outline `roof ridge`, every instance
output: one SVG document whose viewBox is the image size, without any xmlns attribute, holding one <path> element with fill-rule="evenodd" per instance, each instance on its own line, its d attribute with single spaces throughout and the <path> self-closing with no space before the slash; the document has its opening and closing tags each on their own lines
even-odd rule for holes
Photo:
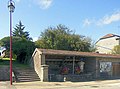
<svg viewBox="0 0 120 89">
<path fill-rule="evenodd" d="M 119 35 L 113 34 L 109 33 L 111 34 L 108 34 L 100 38 L 101 39 L 103 39 L 113 37 L 115 36 L 120 37 Z"/>
</svg>

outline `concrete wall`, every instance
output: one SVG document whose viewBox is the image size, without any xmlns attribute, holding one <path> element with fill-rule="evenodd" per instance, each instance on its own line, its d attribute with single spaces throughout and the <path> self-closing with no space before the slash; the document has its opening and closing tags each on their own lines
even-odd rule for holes
<svg viewBox="0 0 120 89">
<path fill-rule="evenodd" d="M 95 58 L 98 60 L 104 62 L 120 62 L 120 59 L 108 58 Z"/>
<path fill-rule="evenodd" d="M 48 67 L 49 66 L 45 65 L 45 55 L 41 54 L 40 53 L 39 51 L 35 51 L 33 55 L 32 56 L 31 60 L 30 61 L 30 65 L 33 69 L 34 67 L 34 69 L 38 75 L 41 81 L 48 81 Z"/>
<path fill-rule="evenodd" d="M 85 72 L 88 73 L 93 73 L 91 74 L 95 77 L 99 77 L 99 62 L 95 59 L 97 58 L 91 58 L 93 57 L 89 58 L 86 58 L 85 61 Z"/>
<path fill-rule="evenodd" d="M 40 78 L 41 78 L 40 73 L 41 75 L 41 56 L 37 50 L 32 57 L 30 61 L 30 64 L 33 69 L 34 67 L 34 69 L 38 75 L 39 77 Z"/>
<path fill-rule="evenodd" d="M 60 74 L 61 68 L 61 66 L 58 66 L 63 63 L 59 62 L 55 62 L 57 63 L 52 62 L 48 62 L 47 60 L 46 64 L 49 65 L 49 74 Z"/>
<path fill-rule="evenodd" d="M 8 81 L 10 78 L 9 74 L 10 74 L 9 70 L 9 66 L 0 66 L 0 81 Z"/>
<path fill-rule="evenodd" d="M 111 49 L 115 48 L 114 47 L 114 46 L 119 45 L 119 40 L 117 40 L 115 39 L 119 37 L 112 37 L 110 38 L 102 39 L 97 42 L 96 45 L 97 51 L 100 53 L 107 53 L 107 54 L 111 53 Z"/>
<path fill-rule="evenodd" d="M 96 67 L 96 62 L 95 58 L 86 58 L 85 61 L 85 72 L 91 72 L 95 71 Z"/>
<path fill-rule="evenodd" d="M 110 59 L 110 58 L 97 58 L 99 60 L 99 62 L 111 62 L 113 64 L 111 65 L 112 67 L 111 67 L 111 71 L 109 72 L 109 75 L 110 75 L 109 77 L 118 77 L 119 76 L 120 77 L 120 70 L 119 69 L 120 69 L 120 59 Z M 108 76 L 107 76 L 108 77 Z"/>
</svg>

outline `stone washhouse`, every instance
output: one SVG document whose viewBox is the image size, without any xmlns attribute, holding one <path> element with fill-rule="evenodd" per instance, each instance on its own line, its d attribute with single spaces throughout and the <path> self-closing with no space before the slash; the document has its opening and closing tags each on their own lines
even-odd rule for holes
<svg viewBox="0 0 120 89">
<path fill-rule="evenodd" d="M 119 78 L 120 76 L 120 55 L 104 54 L 88 52 L 69 51 L 61 50 L 44 49 L 36 48 L 34 52 L 30 61 L 30 66 L 35 70 L 38 75 L 40 79 L 40 81 L 86 81 L 101 78 Z"/>
</svg>

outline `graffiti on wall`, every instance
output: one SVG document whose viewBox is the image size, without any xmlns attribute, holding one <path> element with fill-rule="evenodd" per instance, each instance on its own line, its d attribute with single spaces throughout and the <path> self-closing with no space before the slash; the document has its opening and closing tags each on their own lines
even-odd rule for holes
<svg viewBox="0 0 120 89">
<path fill-rule="evenodd" d="M 112 68 L 112 62 L 100 62 L 100 70 L 101 74 L 103 72 L 110 72 Z"/>
</svg>

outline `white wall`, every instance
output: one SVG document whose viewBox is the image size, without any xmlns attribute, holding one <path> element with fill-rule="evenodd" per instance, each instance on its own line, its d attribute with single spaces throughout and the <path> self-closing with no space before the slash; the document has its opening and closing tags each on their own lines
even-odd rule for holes
<svg viewBox="0 0 120 89">
<path fill-rule="evenodd" d="M 97 52 L 102 53 L 107 53 L 105 54 L 111 53 L 111 50 L 115 47 L 113 46 L 119 45 L 119 40 L 117 40 L 115 39 L 119 37 L 114 36 L 116 37 L 112 37 L 104 39 L 99 40 L 96 44 Z"/>
</svg>

